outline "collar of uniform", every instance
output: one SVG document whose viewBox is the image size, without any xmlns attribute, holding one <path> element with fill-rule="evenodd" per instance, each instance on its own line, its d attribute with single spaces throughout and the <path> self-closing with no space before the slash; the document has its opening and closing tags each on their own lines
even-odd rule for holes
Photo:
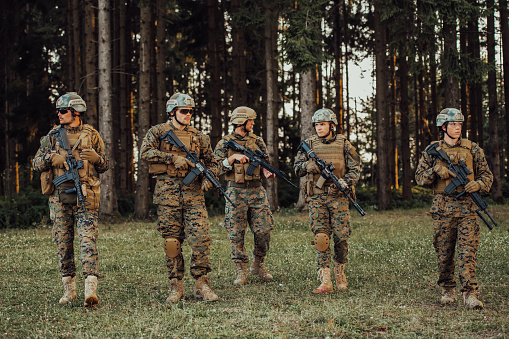
<svg viewBox="0 0 509 339">
<path fill-rule="evenodd" d="M 172 120 L 168 120 L 168 124 L 175 130 L 179 130 L 179 128 L 178 128 L 173 124 Z M 184 126 L 183 130 L 186 131 L 188 130 L 189 125 L 185 125 L 187 126 Z"/>
<path fill-rule="evenodd" d="M 456 144 L 452 145 L 449 144 L 444 140 L 441 141 L 448 147 L 451 148 L 461 145 L 462 138 L 460 137 L 457 142 Z"/>
<path fill-rule="evenodd" d="M 336 139 L 336 133 L 332 131 L 332 138 L 329 139 L 321 138 L 320 139 L 322 143 L 327 144 L 333 143 Z"/>
<path fill-rule="evenodd" d="M 68 124 L 69 125 L 64 125 L 65 128 L 67 132 L 71 134 L 75 134 L 79 132 L 83 129 L 83 124 L 80 120 L 80 125 L 76 127 L 72 127 Z"/>
<path fill-rule="evenodd" d="M 247 132 L 245 136 L 243 136 L 239 134 L 234 132 L 233 134 L 236 139 L 239 140 L 243 140 L 247 139 L 247 137 L 249 136 L 249 132 L 248 134 Z"/>
</svg>

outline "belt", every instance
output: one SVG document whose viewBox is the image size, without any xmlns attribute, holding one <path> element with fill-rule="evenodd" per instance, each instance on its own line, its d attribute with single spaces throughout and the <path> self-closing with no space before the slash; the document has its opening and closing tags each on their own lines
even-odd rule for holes
<svg viewBox="0 0 509 339">
<path fill-rule="evenodd" d="M 247 181 L 244 183 L 237 183 L 233 181 L 229 181 L 228 183 L 228 187 L 243 188 L 257 188 L 262 186 L 262 182 L 260 181 L 255 181 L 249 180 L 251 181 Z"/>
</svg>

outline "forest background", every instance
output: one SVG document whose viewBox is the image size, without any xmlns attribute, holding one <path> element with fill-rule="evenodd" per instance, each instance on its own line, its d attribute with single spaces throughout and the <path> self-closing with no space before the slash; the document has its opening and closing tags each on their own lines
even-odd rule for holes
<svg viewBox="0 0 509 339">
<path fill-rule="evenodd" d="M 22 0 L 1 2 L 0 104 L 0 126 L 3 136 L 0 145 L 0 228 L 31 226 L 47 219 L 47 198 L 40 194 L 39 175 L 31 170 L 31 161 L 39 146 L 39 140 L 58 121 L 54 101 L 68 91 L 77 91 L 87 102 L 86 122 L 98 129 L 104 139 L 111 169 L 101 176 L 101 216 L 132 215 L 139 220 L 152 217 L 151 194 L 155 181 L 149 177 L 147 163 L 139 159 L 138 148 L 149 127 L 166 120 L 165 104 L 170 95 L 178 91 L 191 95 L 197 104 L 193 125 L 210 135 L 213 147 L 229 130 L 229 113 L 240 104 L 252 107 L 259 114 L 254 131 L 265 139 L 272 164 L 284 171 L 293 182 L 299 183 L 291 167 L 300 142 L 314 133 L 310 119 L 316 108 L 332 108 L 338 116 L 339 132 L 346 134 L 363 158 L 363 172 L 356 192 L 360 204 L 380 210 L 430 203 L 430 192 L 415 187 L 414 172 L 423 148 L 440 137 L 435 124 L 436 114 L 444 107 L 458 107 L 466 117 L 463 135 L 483 146 L 495 179 L 488 202 L 503 203 L 508 196 L 509 114 L 505 108 L 509 98 L 509 36 L 507 0 L 373 0 L 369 1 L 329 0 L 276 0 L 272 1 L 210 0 L 193 1 L 143 0 Z M 349 66 L 367 59 L 373 60 L 373 94 L 368 98 L 357 102 L 349 75 Z M 305 203 L 297 191 L 283 181 L 268 180 L 266 186 L 272 209 L 302 207 Z M 224 203 L 215 192 L 208 192 L 209 209 L 220 212 Z"/>
</svg>

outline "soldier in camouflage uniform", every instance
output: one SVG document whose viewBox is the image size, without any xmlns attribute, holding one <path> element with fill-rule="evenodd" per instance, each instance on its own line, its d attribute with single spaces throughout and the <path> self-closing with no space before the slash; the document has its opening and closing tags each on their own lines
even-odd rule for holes
<svg viewBox="0 0 509 339">
<path fill-rule="evenodd" d="M 203 191 L 210 189 L 213 185 L 203 177 L 200 182 L 197 177 L 189 186 L 183 185 L 182 181 L 193 165 L 186 157 L 186 153 L 168 142 L 159 139 L 171 129 L 191 152 L 196 152 L 199 158 L 209 169 L 214 174 L 217 170 L 217 165 L 213 158 L 209 137 L 190 125 L 190 121 L 195 104 L 192 98 L 186 94 L 176 93 L 170 97 L 166 105 L 166 109 L 169 118 L 168 122 L 153 126 L 148 132 L 143 141 L 141 149 L 141 157 L 149 162 L 149 172 L 157 177 L 157 181 L 153 198 L 154 203 L 158 205 L 158 229 L 164 239 L 164 247 L 171 290 L 167 302 L 176 303 L 184 297 L 183 279 L 184 275 L 184 259 L 181 250 L 181 245 L 186 238 L 192 250 L 190 272 L 195 280 L 194 295 L 207 301 L 215 301 L 220 299 L 211 289 L 208 284 L 207 275 L 211 270 L 209 259 L 210 249 L 209 224 Z"/>
<path fill-rule="evenodd" d="M 463 114 L 459 110 L 452 108 L 445 108 L 437 117 L 437 125 L 444 133 L 442 140 L 433 142 L 422 154 L 421 158 L 416 171 L 416 180 L 419 185 L 433 185 L 434 197 L 430 212 L 433 219 L 434 234 L 433 243 L 437 254 L 439 274 L 438 285 L 442 287 L 441 303 L 446 304 L 453 303 L 455 299 L 455 247 L 457 246 L 460 282 L 462 287 L 465 307 L 469 309 L 483 309 L 483 303 L 477 299 L 476 292 L 478 288 L 476 272 L 477 266 L 477 251 L 479 246 L 480 230 L 475 211 L 477 207 L 470 197 L 466 193 L 456 199 L 457 194 L 464 190 L 468 193 L 479 192 L 489 193 L 493 180 L 493 176 L 488 166 L 483 150 L 475 143 L 461 137 L 462 124 L 464 120 Z M 443 191 L 455 176 L 449 169 L 446 163 L 432 156 L 427 153 L 428 148 L 435 143 L 439 143 L 439 147 L 445 152 L 453 163 L 457 164 L 459 159 L 464 161 L 469 169 L 473 174 L 469 175 L 470 182 L 464 187 L 458 187 L 450 196 Z"/>
<path fill-rule="evenodd" d="M 252 133 L 256 112 L 249 107 L 241 106 L 232 111 L 230 122 L 234 127 L 234 133 L 224 136 L 217 145 L 214 152 L 214 156 L 221 169 L 221 173 L 225 173 L 225 178 L 228 183 L 226 194 L 236 206 L 236 209 L 226 200 L 224 228 L 228 231 L 231 247 L 231 259 L 235 263 L 237 271 L 237 277 L 233 284 L 244 285 L 247 281 L 247 264 L 249 260 L 244 245 L 245 234 L 248 222 L 254 237 L 254 248 L 253 253 L 254 259 L 250 269 L 250 274 L 257 275 L 266 282 L 271 281 L 274 277 L 265 269 L 264 260 L 269 249 L 270 239 L 270 233 L 274 226 L 274 220 L 269 206 L 265 189 L 262 185 L 261 172 L 267 179 L 276 176 L 259 165 L 254 171 L 252 176 L 245 174 L 249 164 L 249 158 L 242 153 L 236 152 L 227 146 L 228 140 L 232 139 L 239 144 L 254 151 L 259 149 L 267 155 L 267 149 L 263 139 Z"/>
<path fill-rule="evenodd" d="M 81 119 L 86 111 L 86 102 L 73 91 L 60 97 L 56 103 L 60 125 L 53 128 L 52 131 L 64 126 L 72 152 L 77 161 L 83 160 L 83 168 L 78 170 L 83 191 L 86 196 L 85 207 L 78 204 L 76 193 L 67 194 L 65 190 L 73 187 L 72 182 L 65 182 L 58 187 L 54 186 L 52 179 L 62 175 L 68 168 L 66 161 L 68 154 L 53 135 L 47 135 L 41 138 L 41 145 L 33 161 L 34 170 L 41 172 L 41 186 L 44 194 L 50 195 L 49 200 L 50 215 L 53 225 L 53 237 L 58 247 L 59 265 L 64 287 L 64 296 L 60 299 L 59 304 L 65 304 L 76 299 L 76 285 L 75 280 L 76 270 L 74 256 L 74 222 L 76 218 L 76 228 L 79 236 L 82 265 L 82 272 L 85 277 L 85 306 L 93 306 L 99 302 L 96 294 L 98 271 L 98 254 L 96 242 L 98 235 L 98 211 L 100 195 L 100 181 L 97 173 L 104 173 L 108 168 L 108 160 L 104 152 L 104 144 L 98 132 L 91 126 L 83 123 Z"/>
<path fill-rule="evenodd" d="M 296 174 L 300 176 L 307 176 L 307 182 L 303 185 L 305 199 L 309 204 L 309 214 L 311 222 L 311 230 L 315 236 L 313 242 L 315 246 L 318 260 L 318 275 L 321 282 L 320 286 L 313 290 L 313 293 L 325 294 L 333 292 L 333 286 L 330 275 L 331 253 L 329 245 L 331 235 L 334 242 L 334 257 L 335 263 L 334 272 L 337 290 L 346 290 L 348 285 L 344 269 L 348 255 L 348 239 L 351 233 L 349 202 L 348 198 L 338 189 L 334 185 L 330 179 L 322 183 L 320 179 L 320 171 L 315 161 L 308 156 L 303 150 L 299 150 L 295 160 L 294 167 Z M 335 167 L 334 173 L 339 179 L 344 188 L 353 187 L 359 179 L 361 169 L 360 158 L 356 150 L 344 135 L 335 133 L 335 127 L 337 123 L 336 115 L 329 109 L 319 109 L 314 114 L 312 120 L 317 135 L 306 140 L 310 147 L 318 157 L 328 162 L 332 162 Z"/>
</svg>

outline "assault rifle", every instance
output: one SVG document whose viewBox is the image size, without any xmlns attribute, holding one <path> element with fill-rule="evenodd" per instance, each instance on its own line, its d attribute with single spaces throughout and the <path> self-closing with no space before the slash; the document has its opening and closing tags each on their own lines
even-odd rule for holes
<svg viewBox="0 0 509 339">
<path fill-rule="evenodd" d="M 212 183 L 213 187 L 223 195 L 227 199 L 235 209 L 236 205 L 226 196 L 225 192 L 220 183 L 216 178 L 199 159 L 196 152 L 191 152 L 185 145 L 178 137 L 173 130 L 169 129 L 160 139 L 168 142 L 172 145 L 186 152 L 187 156 L 186 158 L 195 166 L 186 176 L 183 180 L 183 185 L 189 186 L 194 179 L 200 174 L 204 174 L 205 178 Z"/>
<path fill-rule="evenodd" d="M 83 192 L 82 184 L 79 177 L 78 169 L 83 169 L 84 165 L 82 160 L 77 161 L 74 155 L 72 155 L 72 152 L 67 135 L 67 132 L 64 126 L 61 126 L 60 129 L 54 130 L 49 135 L 54 135 L 61 146 L 69 154 L 66 158 L 66 162 L 68 167 L 68 171 L 54 179 L 53 182 L 57 187 L 61 185 L 66 182 L 70 181 L 73 183 L 73 187 L 65 190 L 65 193 L 69 194 L 76 193 L 78 202 L 83 208 L 84 213 L 85 221 L 88 222 L 85 205 L 87 205 L 85 200 L 86 198 Z"/>
<path fill-rule="evenodd" d="M 458 165 L 453 164 L 447 155 L 442 149 L 438 150 L 437 148 L 440 143 L 436 143 L 427 148 L 427 153 L 445 162 L 449 165 L 449 170 L 455 174 L 456 176 L 444 190 L 447 194 L 451 195 L 455 189 L 461 186 L 465 186 L 469 181 L 466 176 L 472 173 L 463 161 L 459 159 Z M 494 226 L 498 226 L 490 214 L 486 210 L 488 206 L 486 202 L 482 200 L 481 196 L 477 191 L 472 193 L 468 193 L 471 198 L 478 208 L 476 211 L 477 214 L 491 231 L 494 227 L 488 223 L 481 213 L 482 210 L 491 220 Z M 464 190 L 455 196 L 457 198 L 468 192 L 463 189 Z"/>
<path fill-rule="evenodd" d="M 274 174 L 279 178 L 284 180 L 292 186 L 298 189 L 298 187 L 286 178 L 284 172 L 283 172 L 271 166 L 265 159 L 269 157 L 259 149 L 257 149 L 254 151 L 237 143 L 235 140 L 231 139 L 227 141 L 226 146 L 237 152 L 241 152 L 242 153 L 249 158 L 249 165 L 246 171 L 246 174 L 252 176 L 256 167 L 260 166 L 264 168 L 270 172 Z"/>
<path fill-rule="evenodd" d="M 321 177 L 326 180 L 330 179 L 337 188 L 346 196 L 361 215 L 363 216 L 366 214 L 362 208 L 354 201 L 350 195 L 351 189 L 344 189 L 340 183 L 338 178 L 333 172 L 335 168 L 332 163 L 329 164 L 324 160 L 318 157 L 313 151 L 307 143 L 303 141 L 300 146 L 307 154 L 311 159 L 314 159 L 317 165 L 321 172 Z"/>
</svg>

